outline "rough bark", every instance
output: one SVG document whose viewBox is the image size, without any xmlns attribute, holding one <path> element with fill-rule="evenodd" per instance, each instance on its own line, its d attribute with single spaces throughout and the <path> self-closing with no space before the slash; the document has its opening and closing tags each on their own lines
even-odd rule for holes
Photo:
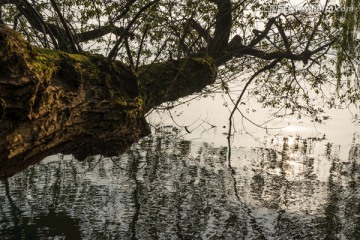
<svg viewBox="0 0 360 240">
<path fill-rule="evenodd" d="M 172 101 L 198 91 L 214 81 L 216 72 L 211 59 L 201 58 L 167 62 L 139 67 L 139 74 L 117 61 L 110 61 L 101 55 L 79 54 L 72 54 L 46 49 L 39 49 L 28 44 L 19 35 L 3 25 L 0 26 L 0 179 L 9 176 L 19 171 L 51 154 L 61 153 L 66 154 L 73 154 L 78 160 L 90 155 L 101 154 L 107 156 L 116 155 L 126 150 L 129 146 L 140 138 L 150 133 L 148 125 L 144 118 L 145 112 L 154 107 L 166 101 Z"/>
</svg>

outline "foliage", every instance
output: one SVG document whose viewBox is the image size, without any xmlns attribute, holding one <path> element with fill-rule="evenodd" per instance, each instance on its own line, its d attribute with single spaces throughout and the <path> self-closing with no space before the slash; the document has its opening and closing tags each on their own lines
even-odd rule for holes
<svg viewBox="0 0 360 240">
<path fill-rule="evenodd" d="M 286 113 L 304 113 L 315 117 L 326 107 L 339 107 L 349 104 L 356 104 L 360 98 L 360 83 L 358 78 L 359 42 L 357 35 L 359 24 L 359 0 L 343 0 L 336 5 L 335 1 L 322 1 L 308 0 L 296 5 L 294 1 L 278 0 L 265 1 L 261 0 L 187 0 L 183 1 L 165 0 L 146 1 L 142 0 L 102 0 L 66 1 L 42 0 L 36 1 L 4 0 L 1 4 L 1 20 L 23 34 L 30 43 L 44 47 L 56 48 L 56 41 L 59 48 L 66 51 L 88 51 L 105 55 L 112 59 L 116 58 L 138 70 L 138 66 L 164 61 L 204 55 L 214 58 L 218 68 L 218 79 L 223 90 L 231 93 L 231 86 L 238 85 L 244 86 L 244 92 L 235 104 L 234 111 L 246 97 L 254 96 L 265 106 L 278 107 Z M 61 15 L 54 10 L 54 1 L 61 11 Z M 70 50 L 72 35 L 76 46 Z M 344 12 L 340 7 L 354 7 Z M 55 33 L 60 30 L 64 41 Z M 70 34 L 65 31 L 67 26 L 71 30 Z M 50 31 L 55 37 L 52 41 Z M 43 24 L 38 23 L 40 16 Z M 66 20 L 66 24 L 62 23 L 62 18 Z M 25 14 L 24 10 L 31 13 Z M 47 31 L 46 26 L 51 30 Z"/>
</svg>

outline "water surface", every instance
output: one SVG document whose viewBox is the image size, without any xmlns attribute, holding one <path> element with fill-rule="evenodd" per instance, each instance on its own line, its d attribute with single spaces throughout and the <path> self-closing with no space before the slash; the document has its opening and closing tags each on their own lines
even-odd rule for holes
<svg viewBox="0 0 360 240">
<path fill-rule="evenodd" d="M 94 156 L 82 162 L 78 161 L 71 156 L 52 156 L 16 175 L 0 182 L 0 239 L 47 239 L 52 236 L 58 239 L 323 239 L 357 239 L 360 232 L 360 152 L 359 135 L 353 134 L 348 145 L 338 145 L 321 138 L 310 138 L 275 136 L 268 136 L 259 147 L 233 147 L 231 162 L 227 157 L 227 147 L 220 147 L 213 144 L 187 140 L 179 136 L 177 129 L 168 127 L 134 145 L 130 151 L 117 157 L 105 158 Z"/>
</svg>

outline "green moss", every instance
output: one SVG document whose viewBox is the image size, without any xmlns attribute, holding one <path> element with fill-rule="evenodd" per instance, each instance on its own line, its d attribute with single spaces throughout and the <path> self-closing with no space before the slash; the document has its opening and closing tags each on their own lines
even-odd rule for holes
<svg viewBox="0 0 360 240">
<path fill-rule="evenodd" d="M 64 78 L 70 85 L 79 86 L 80 82 L 84 80 L 83 78 L 86 78 L 86 80 L 97 80 L 100 82 L 102 81 L 99 75 L 101 71 L 99 69 L 97 65 L 93 62 L 91 57 L 87 55 L 79 54 L 71 54 L 55 50 L 41 48 L 31 47 L 29 55 L 32 56 L 27 59 L 27 64 L 38 77 L 40 79 L 49 80 L 54 77 L 55 74 L 60 73 Z"/>
<path fill-rule="evenodd" d="M 76 61 L 85 63 L 89 63 L 93 64 L 93 63 L 88 56 L 80 54 L 68 54 L 68 56 L 72 59 Z"/>
<path fill-rule="evenodd" d="M 33 47 L 35 48 L 30 49 L 30 55 L 33 57 L 26 60 L 29 67 L 36 75 L 39 79 L 48 80 L 50 80 L 55 72 L 57 71 L 57 67 L 55 62 L 59 59 L 57 52 L 49 49 L 41 49 L 37 48 Z"/>
<path fill-rule="evenodd" d="M 110 77 L 107 73 L 106 75 L 102 77 L 105 79 L 105 83 L 108 88 L 111 88 L 111 75 Z"/>
<path fill-rule="evenodd" d="M 214 59 L 210 57 L 204 57 L 202 58 L 194 58 L 192 59 L 196 62 L 198 62 L 202 64 L 207 64 L 209 67 L 214 76 L 218 75 L 217 74 L 217 69 L 214 63 Z"/>
<path fill-rule="evenodd" d="M 108 89 L 108 90 L 111 98 L 114 99 L 115 95 L 115 93 L 113 89 L 111 88 Z"/>
<path fill-rule="evenodd" d="M 34 48 L 34 60 L 43 61 L 57 61 L 62 59 L 63 57 L 61 56 L 65 53 L 54 50 L 43 48 Z"/>
<path fill-rule="evenodd" d="M 128 104 L 124 97 L 119 97 L 113 100 L 119 105 L 122 106 L 127 106 Z"/>
</svg>

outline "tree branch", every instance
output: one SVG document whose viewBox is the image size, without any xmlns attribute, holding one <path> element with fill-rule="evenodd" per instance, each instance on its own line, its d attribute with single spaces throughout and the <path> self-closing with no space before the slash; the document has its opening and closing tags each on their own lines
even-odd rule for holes
<svg viewBox="0 0 360 240">
<path fill-rule="evenodd" d="M 310 50 L 306 48 L 300 53 L 293 53 L 291 50 L 291 46 L 288 38 L 286 35 L 281 22 L 277 22 L 275 17 L 268 20 L 263 31 L 254 30 L 255 36 L 248 45 L 244 45 L 240 36 L 236 35 L 234 37 L 229 43 L 224 54 L 217 57 L 215 62 L 216 66 L 220 66 L 231 60 L 234 57 L 240 58 L 246 56 L 246 55 L 255 57 L 261 59 L 265 60 L 284 59 L 288 59 L 294 61 L 301 61 L 305 64 L 307 64 L 312 55 L 324 50 L 330 46 L 333 45 L 336 40 L 333 40 L 327 43 L 320 46 L 314 50 Z M 266 52 L 255 48 L 256 45 L 266 38 L 273 25 L 275 25 L 277 28 L 284 44 L 285 50 L 281 50 L 270 52 Z"/>
<path fill-rule="evenodd" d="M 63 43 L 62 39 L 64 35 L 64 31 L 62 29 L 55 25 L 51 24 L 46 24 L 43 19 L 41 15 L 32 6 L 28 1 L 24 0 L 15 0 L 12 2 L 11 0 L 10 3 L 16 4 L 17 8 L 21 14 L 23 14 L 33 28 L 39 31 L 49 35 L 52 41 L 55 48 L 56 49 L 61 49 L 58 44 L 59 43 Z"/>
<path fill-rule="evenodd" d="M 150 24 L 147 24 L 146 26 L 142 37 L 141 40 L 138 51 L 137 56 L 135 70 L 137 73 L 139 65 L 140 61 L 140 57 L 144 42 L 146 36 L 150 26 Z"/>
<path fill-rule="evenodd" d="M 268 34 L 271 29 L 271 27 L 275 24 L 276 20 L 276 18 L 270 18 L 268 22 L 266 23 L 265 28 L 263 31 L 256 31 L 260 34 L 255 34 L 255 36 L 251 42 L 249 43 L 248 47 L 251 48 L 253 47 L 263 40 Z M 252 31 L 255 33 L 254 31 L 255 29 Z"/>
<path fill-rule="evenodd" d="M 205 29 L 200 25 L 201 24 L 192 18 L 190 18 L 189 21 L 190 24 L 197 32 L 205 41 L 208 45 L 213 40 L 208 29 Z"/>
<path fill-rule="evenodd" d="M 132 19 L 125 29 L 123 33 L 117 41 L 114 46 L 110 52 L 107 59 L 114 60 L 116 56 L 118 51 L 119 51 L 119 47 L 126 34 L 128 33 L 130 29 L 137 20 L 141 15 L 141 14 L 153 5 L 160 1 L 161 0 L 156 0 L 149 2 L 149 3 L 142 7 Z"/>
<path fill-rule="evenodd" d="M 135 0 L 128 0 L 125 6 L 123 11 L 110 22 L 114 23 L 116 21 L 120 20 L 122 18 L 129 12 L 131 5 L 132 5 L 137 1 Z"/>
<path fill-rule="evenodd" d="M 134 62 L 131 51 L 128 40 L 129 39 L 125 38 L 125 45 L 127 56 L 128 56 L 131 67 L 135 68 L 134 67 Z"/>
<path fill-rule="evenodd" d="M 247 89 L 255 78 L 262 73 L 274 67 L 278 63 L 281 61 L 281 58 L 277 58 L 279 59 L 276 59 L 269 64 L 260 69 L 254 73 L 246 83 L 239 97 L 236 102 L 232 111 L 229 117 L 229 127 L 227 139 L 228 139 L 228 158 L 230 161 L 231 157 L 231 143 L 232 123 L 233 116 L 235 112 L 238 108 L 238 106 L 240 103 Z"/>
<path fill-rule="evenodd" d="M 69 40 L 71 49 L 73 53 L 78 53 L 76 52 L 81 51 L 80 47 L 77 48 L 77 44 L 75 42 L 74 37 L 69 28 L 64 17 L 61 12 L 56 3 L 55 0 L 50 0 L 52 6 L 60 19 L 61 22 L 65 30 L 65 32 Z"/>
<path fill-rule="evenodd" d="M 107 34 L 111 33 L 117 36 L 120 36 L 125 33 L 124 32 L 125 29 L 122 27 L 117 27 L 113 25 L 110 24 L 110 25 L 100 27 L 100 28 L 95 29 L 77 34 L 76 37 L 77 38 L 79 42 L 84 42 L 96 39 L 97 38 L 99 38 Z M 130 33 L 125 34 L 126 37 L 130 37 L 132 39 L 134 36 L 134 34 Z"/>
<path fill-rule="evenodd" d="M 215 27 L 214 36 L 209 42 L 208 47 L 208 53 L 216 59 L 218 55 L 219 57 L 223 54 L 227 47 L 232 25 L 232 5 L 230 0 L 211 0 L 209 1 L 217 5 L 217 10 Z"/>
<path fill-rule="evenodd" d="M 305 49 L 306 50 L 308 50 L 310 46 L 311 42 L 312 41 L 319 26 L 322 21 L 325 14 L 325 12 L 327 8 L 327 6 L 329 2 L 329 0 L 327 0 L 323 9 L 323 11 L 322 11 L 318 21 L 315 25 L 313 30 L 310 36 L 306 46 Z"/>
<path fill-rule="evenodd" d="M 290 44 L 284 30 L 282 26 L 282 24 L 280 21 L 279 23 L 275 22 L 275 26 L 276 26 L 281 36 L 284 43 L 285 49 L 288 51 L 286 52 L 291 52 Z"/>
</svg>

